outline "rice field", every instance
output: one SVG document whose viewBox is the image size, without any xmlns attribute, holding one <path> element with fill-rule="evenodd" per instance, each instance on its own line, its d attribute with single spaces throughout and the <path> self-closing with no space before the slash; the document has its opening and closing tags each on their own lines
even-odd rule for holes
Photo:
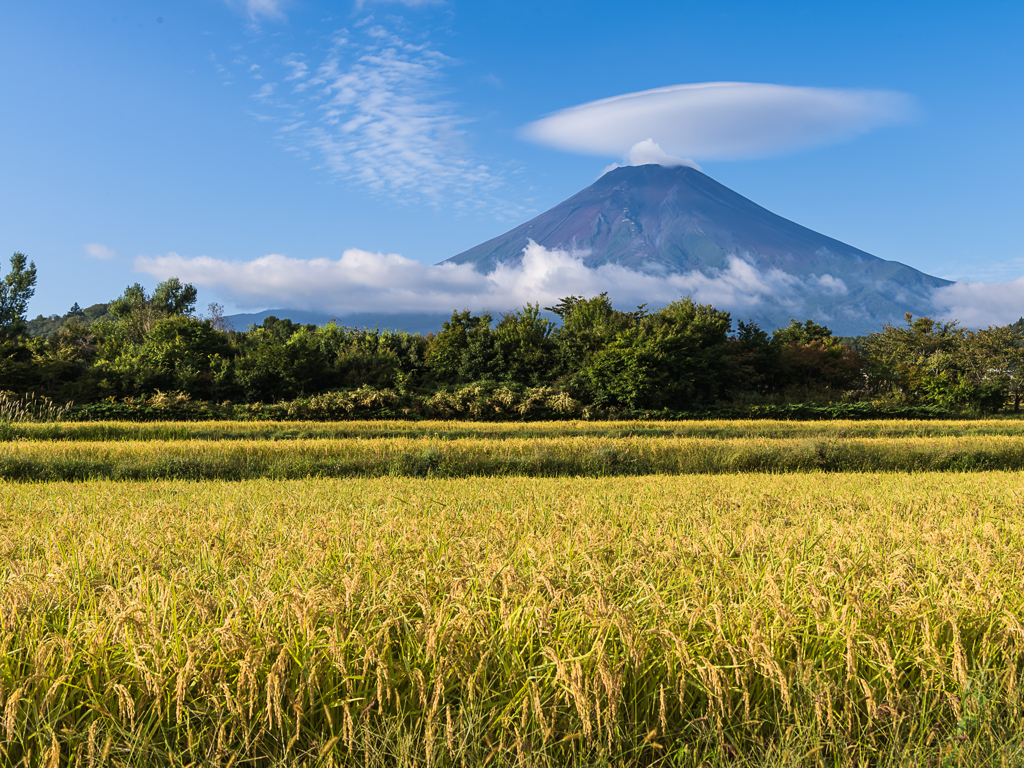
<svg viewBox="0 0 1024 768">
<path fill-rule="evenodd" d="M 626 437 L 474 438 L 443 439 L 432 437 L 413 438 L 178 441 L 11 441 L 0 444 L 0 477 L 10 480 L 41 481 L 106 479 L 127 480 L 187 479 L 194 480 L 300 479 L 307 477 L 371 477 L 384 476 L 465 477 L 531 476 L 550 477 L 586 477 L 670 474 L 712 474 L 742 472 L 1017 470 L 1024 468 L 1024 438 L 992 435 L 963 437 L 741 438 Z"/>
<path fill-rule="evenodd" d="M 718 439 L 741 438 L 806 438 L 825 439 L 858 437 L 867 438 L 1000 436 L 1024 437 L 1024 419 L 1003 418 L 978 420 L 854 420 L 810 421 L 768 420 L 634 421 L 491 422 L 443 421 L 262 422 L 258 421 L 156 422 L 152 423 L 31 421 L 0 423 L 0 442 L 7 440 L 113 441 L 190 440 L 375 439 L 382 438 L 485 439 L 583 437 L 621 438 L 628 437 L 668 437 Z"/>
<path fill-rule="evenodd" d="M 1024 765 L 1021 678 L 1024 667 L 1024 476 L 1014 470 L 940 471 L 938 456 L 1018 456 L 1015 421 L 932 423 L 932 434 L 848 435 L 831 423 L 759 425 L 778 432 L 743 437 L 721 422 L 719 435 L 586 433 L 532 432 L 500 439 L 480 425 L 482 435 L 393 434 L 373 423 L 360 436 L 209 438 L 17 439 L 0 444 L 0 468 L 91 466 L 74 481 L 5 473 L 0 499 L 0 764 L 29 766 L 342 766 L 927 766 Z M 886 466 L 742 465 L 736 455 L 819 456 L 827 444 Z M 638 470 L 577 472 L 585 457 L 600 452 L 650 461 Z M 165 468 L 200 459 L 250 467 L 245 473 L 174 475 Z M 448 474 L 401 463 L 426 451 L 451 457 Z M 365 462 L 348 475 L 299 470 L 350 459 Z M 564 461 L 553 473 L 508 458 L 539 455 Z M 103 475 L 95 466 L 136 466 L 150 475 Z"/>
</svg>

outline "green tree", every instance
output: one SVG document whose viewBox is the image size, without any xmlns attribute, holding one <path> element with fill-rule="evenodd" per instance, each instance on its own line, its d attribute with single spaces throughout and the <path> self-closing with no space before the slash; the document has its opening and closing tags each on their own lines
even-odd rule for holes
<svg viewBox="0 0 1024 768">
<path fill-rule="evenodd" d="M 292 333 L 284 345 L 283 366 L 282 372 L 284 382 L 289 396 L 297 396 L 314 394 L 329 387 L 332 372 L 326 355 L 321 344 L 316 326 L 307 325 Z"/>
<path fill-rule="evenodd" d="M 171 278 L 158 284 L 152 295 L 147 294 L 143 286 L 138 283 L 128 286 L 122 295 L 108 304 L 108 311 L 116 320 L 119 330 L 131 343 L 140 344 L 160 320 L 170 317 L 181 316 L 189 316 L 193 315 L 197 294 L 195 287 L 190 284 L 182 284 L 178 278 Z"/>
<path fill-rule="evenodd" d="M 838 338 L 834 337 L 830 329 L 809 319 L 802 322 L 793 319 L 787 327 L 776 330 L 772 336 L 772 343 L 778 356 L 779 369 L 776 381 L 776 389 L 783 392 L 787 399 L 801 402 L 817 400 L 833 400 L 850 390 L 862 387 L 862 371 L 864 363 L 860 355 L 843 344 Z"/>
<path fill-rule="evenodd" d="M 1019 353 L 1016 348 L 1019 338 L 1013 328 L 970 332 L 954 321 L 942 322 L 925 317 L 915 318 L 907 312 L 903 327 L 886 325 L 881 332 L 870 335 L 866 343 L 869 385 L 874 392 L 901 403 L 933 405 L 954 410 L 994 411 L 1001 407 L 1010 396 L 1011 386 L 1018 387 Z"/>
<path fill-rule="evenodd" d="M 316 335 L 316 326 L 299 324 L 269 315 L 262 324 L 236 336 L 236 356 L 234 362 L 234 381 L 249 401 L 271 401 L 317 391 L 329 382 L 330 369 L 325 355 Z"/>
<path fill-rule="evenodd" d="M 778 345 L 772 343 L 772 337 L 755 322 L 751 320 L 747 322 L 737 320 L 737 329 L 730 341 L 729 353 L 735 373 L 728 388 L 730 395 L 735 398 L 764 397 L 772 393 L 780 380 L 781 368 L 780 351 Z"/>
<path fill-rule="evenodd" d="M 72 322 L 63 326 L 47 339 L 38 338 L 34 340 L 35 345 L 33 364 L 38 374 L 37 391 L 61 402 L 89 402 L 104 394 L 100 388 L 101 374 L 94 365 L 99 349 L 95 335 L 89 328 L 76 322 Z"/>
<path fill-rule="evenodd" d="M 11 269 L 0 283 L 0 390 L 6 389 L 21 392 L 37 387 L 40 372 L 34 362 L 34 353 L 26 338 L 26 315 L 28 304 L 34 293 L 36 281 L 36 266 L 29 262 L 23 253 L 17 252 L 10 259 Z"/>
<path fill-rule="evenodd" d="M 356 388 L 366 385 L 377 387 L 396 387 L 402 391 L 415 384 L 425 367 L 425 359 L 428 342 L 423 336 L 400 331 L 360 328 L 349 328 L 331 323 L 317 330 L 328 359 L 333 361 L 336 386 Z"/>
<path fill-rule="evenodd" d="M 484 312 L 480 315 L 474 315 L 468 311 L 454 312 L 451 319 L 443 323 L 442 330 L 430 339 L 426 357 L 427 364 L 439 381 L 448 384 L 472 382 L 486 378 L 492 372 L 495 355 L 491 313 Z"/>
<path fill-rule="evenodd" d="M 551 377 L 555 361 L 555 346 L 552 334 L 556 326 L 552 321 L 541 316 L 539 304 L 528 304 L 520 310 L 503 314 L 493 333 L 496 354 L 493 366 L 498 378 L 507 381 L 528 384 L 536 384 Z"/>
<path fill-rule="evenodd" d="M 1020 413 L 1021 400 L 1024 396 L 1024 328 L 1015 324 L 1010 326 L 992 327 L 968 333 L 966 341 L 971 353 L 972 364 L 969 368 L 977 394 L 975 398 L 981 411 L 996 411 L 1008 401 L 1012 403 L 1014 413 Z"/>
<path fill-rule="evenodd" d="M 592 355 L 583 372 L 594 399 L 598 404 L 641 409 L 667 408 L 685 410 L 713 403 L 722 397 L 731 372 L 728 350 L 728 334 L 731 327 L 730 314 L 708 305 L 699 305 L 686 297 L 642 318 L 636 325 L 621 332 L 602 349 Z"/>
<path fill-rule="evenodd" d="M 37 277 L 35 262 L 28 262 L 25 254 L 16 251 L 10 259 L 11 269 L 0 284 L 0 333 L 7 335 L 20 335 L 24 330 L 28 304 L 34 294 Z"/>
<path fill-rule="evenodd" d="M 783 346 L 794 343 L 804 345 L 810 344 L 816 341 L 822 341 L 832 338 L 832 330 L 809 319 L 802 322 L 792 319 L 787 327 L 778 329 L 772 334 L 772 341 L 778 345 Z"/>
<path fill-rule="evenodd" d="M 192 284 L 182 284 L 178 278 L 173 277 L 158 284 L 150 300 L 153 307 L 159 312 L 166 316 L 190 316 L 194 314 L 197 297 L 197 290 Z"/>
<path fill-rule="evenodd" d="M 555 306 L 544 308 L 561 317 L 562 325 L 552 333 L 556 344 L 556 353 L 559 363 L 559 373 L 570 377 L 582 370 L 591 356 L 615 339 L 618 334 L 636 327 L 647 314 L 643 305 L 633 312 L 615 310 L 606 291 L 589 299 L 578 296 L 563 297 Z"/>
<path fill-rule="evenodd" d="M 212 328 L 209 322 L 186 316 L 176 315 L 159 319 L 140 344 L 118 342 L 123 340 L 116 337 L 107 337 L 95 366 L 111 392 L 122 395 L 148 395 L 157 390 L 186 392 L 195 396 L 207 398 L 215 394 L 217 373 L 223 360 L 230 357 L 231 351 L 226 335 Z"/>
</svg>

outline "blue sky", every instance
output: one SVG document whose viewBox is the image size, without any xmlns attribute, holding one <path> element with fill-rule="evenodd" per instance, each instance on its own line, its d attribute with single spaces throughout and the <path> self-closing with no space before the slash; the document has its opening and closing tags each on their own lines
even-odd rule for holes
<svg viewBox="0 0 1024 768">
<path fill-rule="evenodd" d="M 0 9 L 0 178 L 0 255 L 24 250 L 40 269 L 30 316 L 111 299 L 137 279 L 151 288 L 166 270 L 179 265 L 201 288 L 200 300 L 245 310 L 324 301 L 285 277 L 348 257 L 348 268 L 393 278 L 389 268 L 404 270 L 411 285 L 434 278 L 408 261 L 433 264 L 511 228 L 588 185 L 629 149 L 586 152 L 569 140 L 541 142 L 525 127 L 549 114 L 592 101 L 679 84 L 732 81 L 883 94 L 900 102 L 851 119 L 851 128 L 808 139 L 797 131 L 785 147 L 758 152 L 723 152 L 677 139 L 707 174 L 779 214 L 862 249 L 939 276 L 991 282 L 1004 303 L 1019 293 L 1024 267 L 1024 156 L 1019 141 L 1024 132 L 1024 5 L 1007 2 L 957 3 L 541 2 L 238 0 L 96 0 L 4 4 Z M 241 290 L 246 279 L 263 280 L 261 289 Z M 388 266 L 374 254 L 396 254 Z"/>
</svg>

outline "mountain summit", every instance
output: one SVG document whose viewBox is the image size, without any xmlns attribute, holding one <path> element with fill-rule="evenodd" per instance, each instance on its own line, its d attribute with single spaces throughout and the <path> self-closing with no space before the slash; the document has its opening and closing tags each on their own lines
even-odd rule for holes
<svg viewBox="0 0 1024 768">
<path fill-rule="evenodd" d="M 530 239 L 547 248 L 584 252 L 583 263 L 593 269 L 610 263 L 653 274 L 700 272 L 712 278 L 727 269 L 731 260 L 740 258 L 764 274 L 775 269 L 792 276 L 801 296 L 800 307 L 763 307 L 754 318 L 769 328 L 787 324 L 791 312 L 826 322 L 839 333 L 860 333 L 886 322 L 901 320 L 905 311 L 926 315 L 934 310 L 930 301 L 934 289 L 951 283 L 897 262 L 884 260 L 780 217 L 693 168 L 647 165 L 616 168 L 571 198 L 509 232 L 452 257 L 448 262 L 473 264 L 481 272 L 491 272 L 499 263 L 518 264 Z"/>
</svg>

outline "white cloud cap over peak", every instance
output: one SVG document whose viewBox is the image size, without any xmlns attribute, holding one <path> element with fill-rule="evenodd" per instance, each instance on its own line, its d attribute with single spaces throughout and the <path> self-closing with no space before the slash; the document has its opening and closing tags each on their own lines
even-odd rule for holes
<svg viewBox="0 0 1024 768">
<path fill-rule="evenodd" d="M 649 141 L 670 156 L 715 160 L 766 156 L 849 139 L 878 127 L 907 120 L 917 111 L 914 100 L 908 95 L 890 91 L 801 87 L 756 83 L 720 82 L 676 85 L 612 97 L 561 110 L 525 126 L 521 134 L 531 141 L 569 151 L 600 156 L 623 156 Z"/>
<path fill-rule="evenodd" d="M 686 166 L 701 171 L 701 167 L 690 159 L 680 158 L 668 154 L 655 142 L 649 138 L 634 145 L 625 156 L 623 163 L 615 163 L 605 168 L 603 173 L 625 166 L 637 166 L 655 164 L 667 167 L 673 167 Z"/>
<path fill-rule="evenodd" d="M 663 150 L 661 146 L 649 138 L 635 144 L 626 155 L 626 164 L 632 166 L 651 164 L 656 164 L 668 167 L 687 166 L 700 170 L 699 166 L 691 160 L 670 155 Z"/>
<path fill-rule="evenodd" d="M 111 260 L 117 257 L 116 251 L 98 243 L 91 243 L 84 246 L 87 255 L 93 258 L 103 260 Z"/>
</svg>

